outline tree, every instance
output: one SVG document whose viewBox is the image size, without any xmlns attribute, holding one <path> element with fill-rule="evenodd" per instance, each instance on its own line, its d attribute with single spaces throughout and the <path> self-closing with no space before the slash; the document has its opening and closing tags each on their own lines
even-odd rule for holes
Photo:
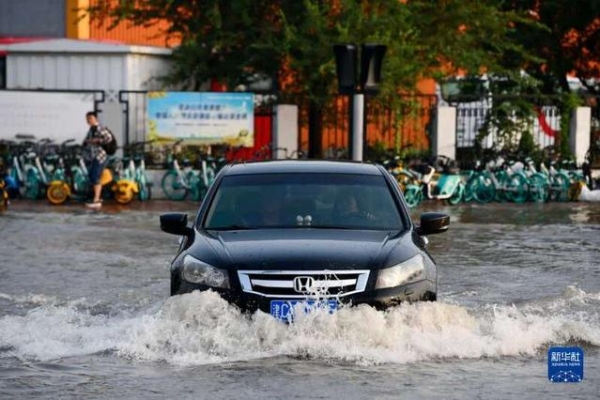
<svg viewBox="0 0 600 400">
<path fill-rule="evenodd" d="M 516 23 L 526 26 L 529 22 L 511 10 L 501 10 L 493 0 L 467 2 L 460 0 L 410 0 L 405 2 L 385 0 L 303 0 L 295 1 L 273 0 L 151 0 L 127 1 L 97 0 L 90 12 L 95 19 L 112 19 L 115 24 L 125 20 L 137 25 L 148 25 L 167 20 L 168 26 L 165 34 L 181 38 L 181 45 L 174 50 L 175 68 L 165 80 L 197 91 L 206 80 L 213 78 L 227 83 L 229 88 L 248 83 L 257 74 L 268 77 L 278 76 L 281 83 L 280 96 L 303 96 L 309 104 L 309 120 L 312 156 L 320 156 L 318 147 L 324 108 L 336 94 L 335 66 L 332 47 L 336 43 L 379 43 L 387 46 L 380 100 L 391 107 L 398 99 L 397 93 L 414 91 L 417 80 L 429 77 L 438 78 L 457 71 L 479 74 L 483 69 L 490 71 L 506 71 L 506 54 L 513 53 L 523 60 L 529 59 L 522 46 L 511 41 Z"/>
<path fill-rule="evenodd" d="M 174 67 L 164 80 L 167 84 L 180 86 L 185 89 L 198 90 L 211 78 L 227 84 L 231 88 L 264 77 L 275 77 L 279 69 L 279 55 L 273 52 L 278 47 L 271 44 L 278 33 L 278 12 L 273 9 L 275 2 L 270 0 L 133 0 L 127 1 L 95 0 L 88 10 L 93 20 L 101 22 L 109 20 L 112 28 L 125 21 L 137 26 L 152 26 L 166 21 L 167 28 L 162 32 L 166 37 L 175 39 L 180 43 L 173 51 Z"/>
<path fill-rule="evenodd" d="M 556 0 L 550 1 L 528 0 L 516 0 L 504 4 L 504 9 L 512 9 L 527 15 L 531 21 L 535 21 L 546 29 L 538 29 L 529 24 L 518 24 L 512 36 L 512 41 L 526 49 L 532 54 L 543 61 L 542 63 L 524 63 L 523 67 L 528 73 L 543 83 L 542 92 L 549 94 L 560 92 L 566 93 L 570 91 L 567 75 L 573 74 L 580 78 L 583 84 L 594 93 L 600 93 L 600 87 L 597 80 L 600 76 L 600 3 L 596 0 Z M 587 80 L 596 78 L 596 85 Z"/>
</svg>

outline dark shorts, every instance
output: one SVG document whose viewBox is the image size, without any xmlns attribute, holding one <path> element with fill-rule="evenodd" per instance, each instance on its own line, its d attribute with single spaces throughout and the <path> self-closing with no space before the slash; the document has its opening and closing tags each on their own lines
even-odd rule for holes
<svg viewBox="0 0 600 400">
<path fill-rule="evenodd" d="M 106 162 L 102 163 L 100 162 L 96 159 L 94 159 L 91 163 L 88 170 L 90 183 L 92 185 L 96 185 L 100 183 L 100 178 L 104 169 L 105 168 L 107 164 Z"/>
</svg>

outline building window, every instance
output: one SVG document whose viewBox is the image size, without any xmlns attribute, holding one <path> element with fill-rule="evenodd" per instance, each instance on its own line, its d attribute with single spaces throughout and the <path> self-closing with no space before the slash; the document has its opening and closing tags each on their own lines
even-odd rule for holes
<svg viewBox="0 0 600 400">
<path fill-rule="evenodd" d="M 6 76 L 7 78 L 6 69 L 6 56 L 0 56 L 0 89 L 5 89 L 6 87 Z"/>
</svg>

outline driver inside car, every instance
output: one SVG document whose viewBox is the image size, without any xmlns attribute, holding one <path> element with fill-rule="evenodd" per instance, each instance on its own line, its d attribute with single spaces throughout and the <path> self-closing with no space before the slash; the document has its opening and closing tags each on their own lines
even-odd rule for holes
<svg viewBox="0 0 600 400">
<path fill-rule="evenodd" d="M 361 198 L 355 194 L 350 192 L 341 192 L 337 197 L 333 211 L 333 218 L 335 221 L 344 222 L 345 219 L 360 219 L 370 221 L 374 220 L 377 218 L 367 210 Z"/>
</svg>

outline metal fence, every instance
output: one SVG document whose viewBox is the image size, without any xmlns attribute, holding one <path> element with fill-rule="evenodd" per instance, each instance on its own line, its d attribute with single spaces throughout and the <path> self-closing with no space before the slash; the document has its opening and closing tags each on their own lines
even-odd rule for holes
<svg viewBox="0 0 600 400">
<path fill-rule="evenodd" d="M 420 95 L 400 95 L 395 107 L 383 106 L 369 99 L 366 105 L 365 132 L 365 141 L 368 146 L 378 146 L 398 151 L 408 148 L 419 151 L 428 151 L 430 147 L 430 135 L 437 102 L 436 96 Z M 347 156 L 348 142 L 350 129 L 349 116 L 350 103 L 348 96 L 337 96 L 331 103 L 321 109 L 321 156 L 325 158 L 343 158 Z M 119 102 L 123 105 L 124 121 L 124 144 L 143 141 L 146 136 L 147 91 L 119 91 Z M 251 158 L 257 152 L 264 153 L 264 149 L 272 142 L 272 127 L 273 105 L 269 103 L 255 107 L 255 147 L 248 150 L 236 150 L 237 155 L 244 158 Z M 308 103 L 299 98 L 288 101 L 299 106 L 299 149 L 307 152 L 309 144 L 308 132 L 309 118 Z"/>
<path fill-rule="evenodd" d="M 119 91 L 119 103 L 123 104 L 124 122 L 124 144 L 128 144 L 145 141 L 146 135 L 146 121 L 147 99 L 147 91 Z"/>
<path fill-rule="evenodd" d="M 430 137 L 438 99 L 435 95 L 399 95 L 393 106 L 379 103 L 370 98 L 366 98 L 365 115 L 365 143 L 367 147 L 376 147 L 393 150 L 397 152 L 406 149 L 426 152 L 430 150 Z M 348 96 L 337 96 L 332 102 L 321 109 L 322 114 L 321 129 L 321 155 L 325 158 L 343 158 L 347 157 L 350 129 L 350 110 L 352 103 Z M 309 146 L 308 111 L 307 102 L 297 101 L 300 111 L 300 134 L 299 145 L 302 150 L 307 151 Z"/>
<path fill-rule="evenodd" d="M 562 103 L 559 97 L 551 96 L 539 96 L 535 97 L 521 96 L 496 96 L 472 102 L 467 99 L 457 101 L 456 140 L 457 148 L 467 148 L 474 147 L 477 140 L 483 148 L 500 147 L 512 147 L 516 146 L 523 133 L 527 132 L 531 134 L 536 145 L 542 148 L 558 145 L 560 140 Z"/>
<path fill-rule="evenodd" d="M 396 106 L 367 105 L 367 128 L 366 132 L 368 144 L 383 143 L 388 149 L 393 149 L 398 153 L 404 149 L 410 149 L 418 151 L 430 151 L 430 141 L 437 103 L 437 97 L 433 95 L 400 95 Z"/>
</svg>

